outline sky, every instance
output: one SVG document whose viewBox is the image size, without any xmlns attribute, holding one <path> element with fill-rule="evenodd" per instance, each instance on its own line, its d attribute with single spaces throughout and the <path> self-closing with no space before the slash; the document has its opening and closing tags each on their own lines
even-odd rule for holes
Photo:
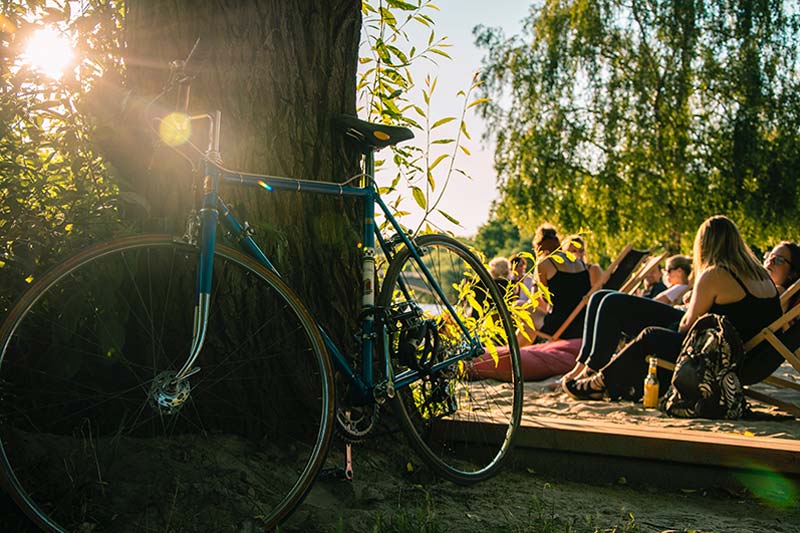
<svg viewBox="0 0 800 533">
<path fill-rule="evenodd" d="M 435 117 L 460 116 L 463 101 L 455 97 L 459 91 L 468 89 L 474 75 L 480 68 L 484 51 L 475 47 L 472 29 L 477 25 L 502 28 L 506 36 L 520 34 L 521 22 L 528 12 L 531 2 L 527 0 L 439 0 L 436 4 L 441 10 L 427 12 L 436 22 L 435 30 L 437 36 L 445 36 L 452 46 L 446 50 L 453 60 L 438 57 L 436 65 L 426 61 L 412 70 L 415 82 L 422 87 L 426 72 L 438 78 L 436 89 L 431 100 L 432 113 Z M 455 165 L 473 176 L 471 181 L 458 174 L 454 174 L 443 199 L 439 207 L 461 223 L 461 228 L 445 221 L 440 227 L 461 236 L 474 236 L 479 226 L 487 222 L 492 201 L 498 197 L 496 186 L 496 174 L 493 168 L 493 146 L 481 140 L 486 125 L 479 116 L 469 110 L 466 122 L 472 140 L 464 143 L 471 155 L 460 154 Z M 403 206 L 410 211 L 418 209 L 409 192 Z M 419 32 L 421 43 L 427 42 L 428 30 Z M 378 174 L 378 182 L 382 184 L 391 179 Z M 422 105 L 421 92 L 413 100 Z M 457 120 L 452 123 L 457 128 Z M 437 222 L 445 220 L 438 217 Z"/>
</svg>

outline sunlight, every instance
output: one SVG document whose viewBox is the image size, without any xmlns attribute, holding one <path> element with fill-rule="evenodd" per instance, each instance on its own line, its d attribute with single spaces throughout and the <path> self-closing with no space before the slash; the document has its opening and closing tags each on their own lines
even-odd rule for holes
<svg viewBox="0 0 800 533">
<path fill-rule="evenodd" d="M 184 113 L 174 112 L 168 115 L 161 120 L 159 128 L 159 134 L 162 141 L 169 146 L 174 147 L 181 145 L 187 142 L 191 135 L 192 128 L 189 116 Z"/>
<path fill-rule="evenodd" d="M 58 80 L 74 58 L 74 54 L 69 42 L 57 29 L 47 27 L 34 32 L 28 43 L 22 56 L 23 60 L 39 71 Z"/>
</svg>

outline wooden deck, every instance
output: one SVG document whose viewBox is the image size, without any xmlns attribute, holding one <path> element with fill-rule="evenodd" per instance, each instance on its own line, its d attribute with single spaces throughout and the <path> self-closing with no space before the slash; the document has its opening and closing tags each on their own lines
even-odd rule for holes
<svg viewBox="0 0 800 533">
<path fill-rule="evenodd" d="M 571 419 L 541 418 L 525 416 L 516 443 L 517 447 L 661 461 L 737 469 L 760 469 L 792 475 L 800 475 L 800 441 L 768 437 L 756 437 L 682 429 L 662 428 L 599 422 L 588 422 Z"/>
<path fill-rule="evenodd" d="M 523 466 L 536 466 L 537 471 L 549 461 L 560 463 L 557 469 L 572 468 L 586 470 L 588 464 L 598 468 L 615 469 L 619 472 L 645 468 L 674 473 L 678 467 L 713 469 L 721 471 L 749 471 L 769 474 L 777 473 L 794 478 L 800 477 L 800 441 L 791 439 L 673 428 L 549 417 L 536 417 L 525 414 L 517 436 L 511 460 Z M 447 422 L 463 426 L 452 432 L 475 443 L 480 442 L 489 433 L 496 433 L 495 437 L 500 438 L 505 427 L 487 420 L 483 422 Z"/>
</svg>

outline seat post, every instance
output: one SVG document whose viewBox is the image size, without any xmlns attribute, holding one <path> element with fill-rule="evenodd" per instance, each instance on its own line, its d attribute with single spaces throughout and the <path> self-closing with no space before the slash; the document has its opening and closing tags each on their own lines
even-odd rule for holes
<svg viewBox="0 0 800 533">
<path fill-rule="evenodd" d="M 374 153 L 375 151 L 372 147 L 368 147 L 364 153 L 364 171 L 361 177 L 360 184 L 361 187 L 365 187 L 369 184 L 368 179 L 374 179 L 375 167 Z"/>
</svg>

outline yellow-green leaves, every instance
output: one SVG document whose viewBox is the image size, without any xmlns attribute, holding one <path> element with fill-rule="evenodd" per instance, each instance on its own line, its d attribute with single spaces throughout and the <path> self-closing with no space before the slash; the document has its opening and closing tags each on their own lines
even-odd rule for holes
<svg viewBox="0 0 800 533">
<path fill-rule="evenodd" d="M 453 121 L 455 120 L 455 117 L 446 117 L 436 121 L 432 124 L 431 129 L 434 129 L 438 127 Z"/>
<path fill-rule="evenodd" d="M 422 190 L 418 187 L 412 185 L 412 191 L 413 197 L 419 206 L 423 209 L 427 209 L 427 201 L 425 195 Z"/>
<path fill-rule="evenodd" d="M 470 151 L 463 141 L 471 139 L 465 119 L 466 110 L 487 102 L 486 98 L 470 99 L 470 92 L 479 85 L 473 82 L 467 90 L 459 91 L 457 97 L 464 101 L 460 116 L 436 116 L 434 96 L 437 90 L 437 78 L 429 73 L 424 76 L 424 83 L 415 85 L 409 66 L 424 59 L 435 66 L 437 57 L 451 58 L 445 50 L 451 46 L 445 37 L 437 35 L 431 14 L 439 10 L 431 0 L 422 0 L 418 2 L 365 0 L 362 4 L 365 38 L 369 53 L 360 59 L 361 66 L 358 84 L 360 111 L 370 121 L 409 127 L 415 132 L 415 140 L 392 148 L 393 154 L 391 164 L 396 167 L 400 182 L 394 181 L 390 187 L 381 187 L 381 191 L 412 197 L 417 207 L 423 210 L 422 218 L 414 232 L 439 230 L 434 219 L 452 224 L 459 224 L 455 218 L 437 209 L 454 172 L 469 177 L 463 169 L 455 168 L 457 157 L 470 156 Z M 407 31 L 414 24 L 425 27 L 426 40 L 414 43 L 410 42 Z M 398 201 L 388 203 L 399 214 L 407 214 Z M 377 169 L 382 172 L 390 165 L 376 165 Z"/>
</svg>

